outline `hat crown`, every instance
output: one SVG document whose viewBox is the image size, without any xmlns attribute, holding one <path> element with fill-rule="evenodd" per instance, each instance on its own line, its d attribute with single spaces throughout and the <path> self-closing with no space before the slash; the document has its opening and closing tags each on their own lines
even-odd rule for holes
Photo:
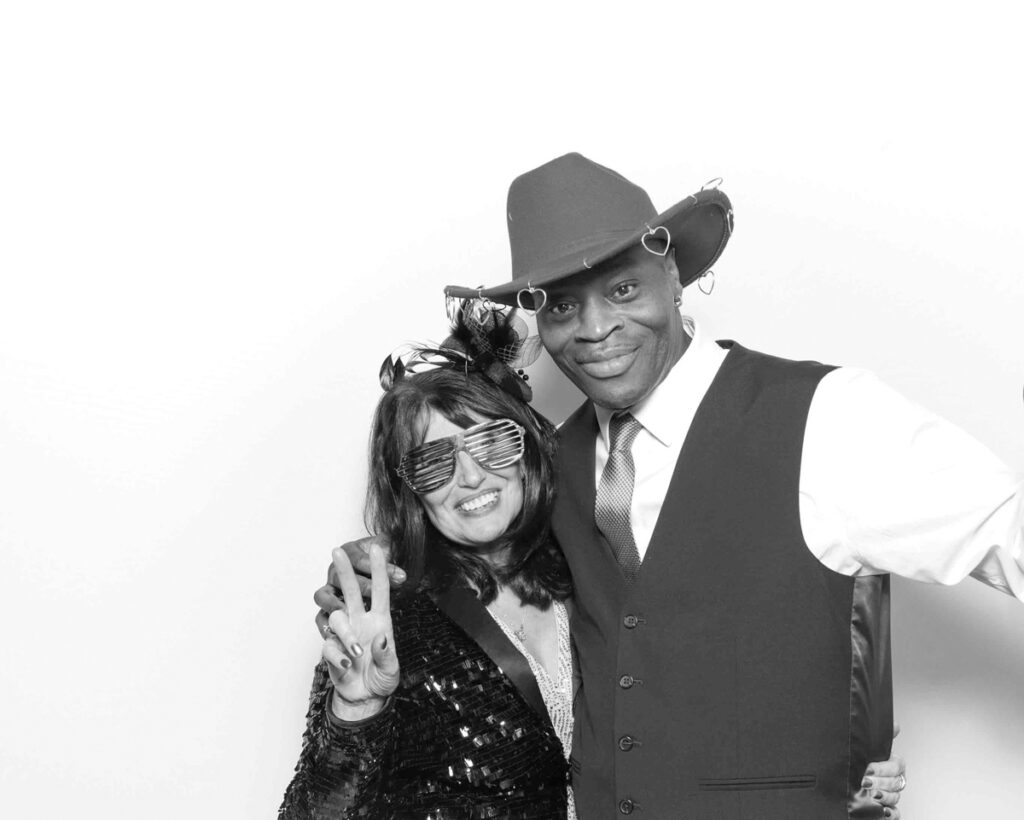
<svg viewBox="0 0 1024 820">
<path fill-rule="evenodd" d="M 724 248 L 732 231 L 732 210 L 728 197 L 714 186 L 706 186 L 658 214 L 645 190 L 616 173 L 576 153 L 568 153 L 516 178 L 508 191 L 507 216 L 512 264 L 512 280 L 489 288 L 448 286 L 445 294 L 460 298 L 486 298 L 505 305 L 527 307 L 535 303 L 534 293 L 552 284 L 598 266 L 643 241 L 650 235 L 667 238 L 674 250 L 674 262 L 684 287 L 710 268 Z"/>
<path fill-rule="evenodd" d="M 569 153 L 516 178 L 510 186 L 507 203 L 507 220 L 514 278 L 525 277 L 569 255 L 614 242 L 634 232 L 658 214 L 646 191 L 618 174 L 576 153 Z"/>
</svg>

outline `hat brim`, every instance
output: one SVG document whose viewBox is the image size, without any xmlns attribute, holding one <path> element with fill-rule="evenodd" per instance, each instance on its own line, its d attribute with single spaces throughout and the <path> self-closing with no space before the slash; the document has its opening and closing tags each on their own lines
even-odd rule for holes
<svg viewBox="0 0 1024 820">
<path fill-rule="evenodd" d="M 733 222 L 731 203 L 724 193 L 716 189 L 707 189 L 691 195 L 632 231 L 613 237 L 603 237 L 543 266 L 516 277 L 512 281 L 498 286 L 473 288 L 458 286 L 446 286 L 445 295 L 458 298 L 486 298 L 501 304 L 517 306 L 520 292 L 531 287 L 541 288 L 594 267 L 635 245 L 654 228 L 665 227 L 669 232 L 681 283 L 685 287 L 707 271 L 718 259 L 725 247 L 732 232 Z M 529 307 L 529 301 L 525 299 L 521 306 Z"/>
</svg>

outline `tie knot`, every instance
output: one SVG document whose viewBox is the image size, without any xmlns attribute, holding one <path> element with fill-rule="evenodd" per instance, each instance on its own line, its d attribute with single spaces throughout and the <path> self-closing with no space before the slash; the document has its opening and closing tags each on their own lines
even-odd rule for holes
<svg viewBox="0 0 1024 820">
<path fill-rule="evenodd" d="M 625 412 L 612 416 L 609 426 L 610 452 L 630 449 L 634 440 L 642 428 L 642 424 L 629 413 Z"/>
</svg>

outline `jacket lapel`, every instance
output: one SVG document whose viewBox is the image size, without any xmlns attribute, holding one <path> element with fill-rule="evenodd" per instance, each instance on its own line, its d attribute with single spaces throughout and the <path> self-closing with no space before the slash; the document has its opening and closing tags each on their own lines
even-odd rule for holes
<svg viewBox="0 0 1024 820">
<path fill-rule="evenodd" d="M 550 718 L 535 678 L 527 660 L 515 647 L 490 615 L 482 603 L 470 589 L 463 587 L 452 587 L 436 597 L 436 604 L 443 612 L 475 641 L 511 681 L 522 696 L 541 718 L 545 725 L 551 728 Z"/>
<path fill-rule="evenodd" d="M 586 522 L 593 526 L 593 513 L 596 497 L 596 487 L 594 483 L 595 457 L 595 441 L 599 430 L 593 405 L 588 401 L 575 412 L 560 428 L 558 456 L 560 461 L 561 477 L 558 500 L 567 502 L 562 506 L 571 508 L 582 522 Z"/>
</svg>

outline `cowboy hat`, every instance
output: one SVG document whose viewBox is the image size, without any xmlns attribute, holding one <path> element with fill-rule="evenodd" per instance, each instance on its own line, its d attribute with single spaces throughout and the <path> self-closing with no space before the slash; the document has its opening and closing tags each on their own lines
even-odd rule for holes
<svg viewBox="0 0 1024 820">
<path fill-rule="evenodd" d="M 540 307 L 532 295 L 535 290 L 590 268 L 641 242 L 652 252 L 663 256 L 669 243 L 675 250 L 675 261 L 684 287 L 708 270 L 724 249 L 733 228 L 731 203 L 723 192 L 707 186 L 659 214 L 645 191 L 620 175 L 576 153 L 568 153 L 516 178 L 509 188 L 507 216 L 512 262 L 512 281 L 488 288 L 446 287 L 445 295 L 462 298 L 482 297 L 503 304 L 528 308 Z"/>
</svg>

